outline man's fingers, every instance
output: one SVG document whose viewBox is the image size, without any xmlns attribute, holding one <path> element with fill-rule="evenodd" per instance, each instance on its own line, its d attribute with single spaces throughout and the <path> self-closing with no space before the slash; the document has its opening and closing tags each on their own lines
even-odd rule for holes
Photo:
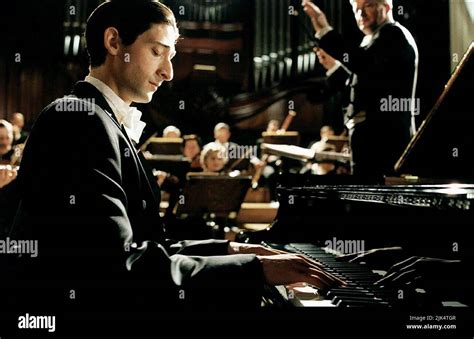
<svg viewBox="0 0 474 339">
<path fill-rule="evenodd" d="M 388 271 L 385 277 L 375 283 L 377 285 L 382 286 L 386 285 L 390 285 L 396 282 L 399 277 L 404 275 L 407 272 L 415 271 L 414 266 L 414 265 L 416 261 L 411 263 L 392 272 Z"/>
<path fill-rule="evenodd" d="M 309 258 L 304 255 L 300 254 L 297 255 L 297 256 L 304 261 L 305 264 L 311 266 L 309 267 L 322 268 L 325 267 L 320 263 Z"/>
<path fill-rule="evenodd" d="M 322 279 L 321 278 L 320 276 L 316 275 L 310 275 L 308 281 L 306 281 L 307 283 L 312 285 L 319 289 L 327 290 L 329 288 L 334 284 L 329 284 Z"/>
<path fill-rule="evenodd" d="M 312 260 L 304 256 L 302 256 L 303 260 L 312 268 L 316 269 L 321 272 L 332 281 L 339 284 L 345 284 L 345 282 L 339 278 L 330 273 L 326 271 L 325 270 L 325 266 L 320 263 Z"/>
<path fill-rule="evenodd" d="M 307 271 L 308 271 L 312 274 L 316 274 L 323 278 L 327 284 L 334 285 L 341 285 L 345 284 L 345 282 L 328 272 L 324 270 L 324 266 L 322 264 L 308 258 L 303 255 L 297 255 L 301 261 L 302 268 Z"/>
<path fill-rule="evenodd" d="M 417 257 L 411 257 L 407 259 L 396 264 L 391 267 L 387 273 L 387 275 L 401 270 L 413 264 L 420 259 Z"/>
<path fill-rule="evenodd" d="M 320 269 L 310 268 L 309 271 L 311 275 L 315 275 L 317 276 L 329 286 L 337 286 L 345 284 L 342 280 L 325 271 Z"/>
<path fill-rule="evenodd" d="M 381 287 L 389 287 L 407 285 L 405 284 L 411 283 L 420 278 L 419 273 L 416 269 L 412 269 L 402 272 L 398 272 L 394 273 L 387 277 L 385 277 L 377 282 L 375 284 Z"/>
</svg>

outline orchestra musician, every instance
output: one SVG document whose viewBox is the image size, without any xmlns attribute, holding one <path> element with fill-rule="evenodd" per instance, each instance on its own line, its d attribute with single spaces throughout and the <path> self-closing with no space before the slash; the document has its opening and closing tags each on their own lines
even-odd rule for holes
<svg viewBox="0 0 474 339">
<path fill-rule="evenodd" d="M 7 121 L 2 119 L 0 122 L 0 164 L 9 164 L 14 154 L 14 150 L 12 146 L 14 138 L 12 125 Z"/>
<path fill-rule="evenodd" d="M 29 134 L 24 129 L 25 121 L 24 116 L 21 112 L 17 112 L 12 115 L 11 123 L 13 127 L 14 135 L 14 139 L 13 143 L 14 145 L 19 144 L 24 144 Z"/>
<path fill-rule="evenodd" d="M 200 158 L 202 147 L 202 143 L 201 139 L 198 135 L 192 134 L 183 136 L 183 155 L 190 161 L 191 165 L 191 171 L 198 171 L 202 170 Z"/>
<path fill-rule="evenodd" d="M 166 138 L 180 138 L 181 136 L 181 132 L 176 126 L 170 125 L 163 130 L 163 137 Z"/>
<path fill-rule="evenodd" d="M 211 142 L 204 147 L 201 153 L 200 158 L 201 166 L 204 172 L 209 172 L 218 173 L 225 169 L 224 168 L 227 162 L 228 157 L 226 155 L 226 149 L 220 144 L 213 142 Z"/>
<path fill-rule="evenodd" d="M 12 182 L 12 181 L 16 179 L 17 175 L 17 170 L 9 165 L 0 165 L 0 189 Z"/>
<path fill-rule="evenodd" d="M 126 1 L 113 0 L 100 4 L 88 18 L 85 37 L 90 58 L 90 73 L 86 80 L 77 83 L 71 95 L 58 99 L 44 109 L 37 120 L 25 148 L 22 163 L 17 180 L 21 189 L 21 200 L 11 234 L 12 239 L 37 239 L 42 248 L 37 258 L 15 257 L 15 273 L 1 278 L 18 280 L 22 290 L 1 300 L 14 301 L 8 308 L 34 304 L 38 310 L 46 305 L 60 309 L 66 307 L 90 309 L 110 308 L 115 311 L 135 309 L 150 306 L 157 310 L 182 309 L 246 309 L 260 307 L 261 295 L 265 283 L 276 285 L 304 282 L 323 288 L 344 283 L 306 257 L 268 249 L 259 245 L 242 244 L 221 240 L 168 242 L 159 213 L 160 192 L 153 176 L 144 169 L 142 157 L 134 146 L 143 129 L 137 118 L 130 124 L 130 115 L 136 118 L 140 116 L 131 103 L 149 103 L 160 84 L 173 78 L 172 60 L 179 35 L 174 15 L 170 9 L 158 1 L 148 0 Z M 69 100 L 80 101 L 85 109 L 63 112 Z M 56 162 L 43 161 L 45 154 L 50 154 L 52 148 L 56 153 Z M 73 288 L 77 297 L 72 303 L 69 294 Z M 230 295 L 233 301 L 229 306 L 226 295 Z M 49 287 L 39 294 L 37 288 Z M 90 99 L 94 99 L 95 105 L 89 106 Z M 66 141 L 58 144 L 57 139 Z"/>
<path fill-rule="evenodd" d="M 252 188 L 255 189 L 258 187 L 259 182 L 262 175 L 266 178 L 270 187 L 270 194 L 272 199 L 276 197 L 275 188 L 276 184 L 277 168 L 280 162 L 278 157 L 267 154 L 263 154 L 261 162 L 256 168 L 255 172 L 252 179 Z M 293 120 L 296 115 L 296 111 L 290 110 L 288 114 L 285 118 L 280 128 L 279 120 L 270 120 L 267 126 L 266 132 L 280 134 L 280 135 L 284 134 L 289 127 Z M 261 140 L 260 145 L 263 141 L 263 139 L 259 139 Z"/>
<path fill-rule="evenodd" d="M 344 91 L 345 118 L 349 133 L 352 151 L 353 175 L 380 177 L 378 176 L 392 174 L 396 162 L 409 142 L 415 130 L 414 121 L 414 96 L 416 85 L 418 61 L 418 52 L 414 38 L 406 28 L 393 20 L 393 0 L 350 0 L 358 26 L 365 36 L 359 47 L 352 49 L 330 25 L 321 9 L 309 0 L 303 0 L 304 10 L 312 21 L 320 47 L 315 50 L 321 64 L 327 69 L 329 91 Z M 392 99 L 410 101 L 410 106 L 393 109 L 383 104 Z"/>
<path fill-rule="evenodd" d="M 248 170 L 248 162 L 246 165 L 245 160 L 249 160 L 250 164 L 254 166 L 255 170 L 265 165 L 261 160 L 257 158 L 255 154 L 249 154 L 249 152 L 243 152 L 243 155 L 239 150 L 239 145 L 229 140 L 231 136 L 230 126 L 225 123 L 221 122 L 215 125 L 214 130 L 215 143 L 222 146 L 225 150 L 226 165 L 225 170 L 229 171 L 234 170 Z M 240 155 L 240 158 L 236 158 L 236 155 Z"/>
</svg>

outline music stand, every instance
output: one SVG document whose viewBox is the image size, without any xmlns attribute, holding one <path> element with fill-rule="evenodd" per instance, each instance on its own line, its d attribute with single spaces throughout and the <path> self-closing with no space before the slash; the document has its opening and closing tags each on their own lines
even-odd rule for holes
<svg viewBox="0 0 474 339">
<path fill-rule="evenodd" d="M 342 136 L 328 136 L 326 139 L 326 143 L 335 146 L 335 152 L 342 152 L 344 147 L 347 145 L 348 145 L 349 141 L 348 137 Z"/>
<path fill-rule="evenodd" d="M 204 215 L 212 218 L 212 214 L 226 217 L 232 212 L 238 212 L 249 188 L 251 183 L 251 176 L 242 176 L 232 177 L 220 175 L 206 175 L 195 173 L 197 174 L 188 175 L 182 196 L 176 207 L 176 215 Z"/>
<path fill-rule="evenodd" d="M 298 145 L 299 143 L 299 133 L 295 131 L 288 131 L 283 133 L 277 132 L 263 132 L 262 135 L 263 139 L 263 143 L 270 144 L 275 144 L 294 145 Z"/>
<path fill-rule="evenodd" d="M 153 137 L 148 140 L 142 148 L 151 153 L 151 154 L 166 155 L 181 155 L 182 151 L 183 139 L 181 138 L 163 138 Z"/>
<path fill-rule="evenodd" d="M 185 158 L 181 156 L 174 159 L 173 156 L 158 156 L 149 156 L 145 158 L 153 169 L 169 173 L 175 176 L 184 181 L 186 175 L 190 170 L 191 165 L 189 161 Z"/>
</svg>

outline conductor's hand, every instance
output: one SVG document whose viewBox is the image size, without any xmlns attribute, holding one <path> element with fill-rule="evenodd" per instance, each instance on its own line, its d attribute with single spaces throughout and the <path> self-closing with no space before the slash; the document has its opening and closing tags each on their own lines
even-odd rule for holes
<svg viewBox="0 0 474 339">
<path fill-rule="evenodd" d="M 318 33 L 323 29 L 329 27 L 329 24 L 326 17 L 325 13 L 317 6 L 310 0 L 303 0 L 302 3 L 303 9 L 306 13 L 311 19 L 314 28 Z"/>
<path fill-rule="evenodd" d="M 16 170 L 11 168 L 11 166 L 7 166 L 4 168 L 0 168 L 0 188 L 1 188 L 7 185 L 15 179 L 16 179 L 17 175 L 17 171 Z"/>
<path fill-rule="evenodd" d="M 412 257 L 392 266 L 385 276 L 377 282 L 375 284 L 381 287 L 399 287 L 408 285 L 414 287 L 422 286 L 429 287 L 430 282 L 439 281 L 448 281 L 451 276 L 455 276 L 459 272 L 461 265 L 461 260 L 448 260 L 436 258 L 422 257 Z"/>
<path fill-rule="evenodd" d="M 326 53 L 323 49 L 319 48 L 314 48 L 313 50 L 316 54 L 321 65 L 328 70 L 332 68 L 336 65 L 336 59 L 334 58 L 330 55 Z"/>
<path fill-rule="evenodd" d="M 335 260 L 340 261 L 356 263 L 365 264 L 372 269 L 380 269 L 387 270 L 396 263 L 401 261 L 407 257 L 401 247 L 387 247 L 385 248 L 378 248 L 360 252 L 340 256 Z"/>
<path fill-rule="evenodd" d="M 326 271 L 317 263 L 301 255 L 291 254 L 278 254 L 280 255 L 264 256 L 257 256 L 261 263 L 262 264 L 264 276 L 267 283 L 271 285 L 288 285 L 301 282 L 309 284 L 319 289 L 326 290 L 331 287 L 344 285 L 344 282 Z"/>
</svg>

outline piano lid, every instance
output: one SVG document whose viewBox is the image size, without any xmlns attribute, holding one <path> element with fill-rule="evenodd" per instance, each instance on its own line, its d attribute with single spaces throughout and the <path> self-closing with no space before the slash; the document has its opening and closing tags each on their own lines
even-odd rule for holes
<svg viewBox="0 0 474 339">
<path fill-rule="evenodd" d="M 474 95 L 474 43 L 472 43 L 451 77 L 440 97 L 395 166 L 395 170 L 401 175 L 412 175 L 422 178 L 453 180 L 474 181 L 474 108 L 472 95 Z"/>
</svg>

